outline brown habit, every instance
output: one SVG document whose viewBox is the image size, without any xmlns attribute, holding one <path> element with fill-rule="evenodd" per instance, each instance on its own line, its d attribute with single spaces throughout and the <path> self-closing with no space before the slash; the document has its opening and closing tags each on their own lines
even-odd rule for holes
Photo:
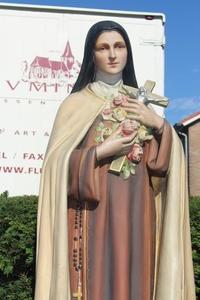
<svg viewBox="0 0 200 300">
<path fill-rule="evenodd" d="M 156 150 L 157 145 L 155 139 L 145 150 L 143 161 L 147 160 L 147 153 L 150 152 L 147 164 L 149 172 L 156 176 L 163 175 L 167 172 L 167 182 L 164 195 L 161 192 L 154 203 L 153 199 L 152 184 L 148 182 L 147 168 L 143 162 L 138 167 L 138 179 L 134 176 L 125 183 L 114 175 L 109 174 L 100 185 L 100 189 L 93 189 L 92 180 L 97 180 L 106 174 L 106 166 L 101 168 L 97 167 L 94 172 L 95 177 L 88 178 L 80 177 L 86 181 L 79 180 L 79 188 L 89 199 L 88 220 L 88 235 L 86 240 L 89 246 L 87 250 L 88 268 L 87 275 L 89 285 L 87 287 L 89 299 L 101 300 L 122 299 L 189 300 L 195 299 L 189 230 L 187 195 L 185 185 L 185 169 L 182 150 L 176 135 L 172 129 L 172 146 L 168 172 L 167 170 L 169 153 L 164 133 L 160 146 L 160 152 Z M 66 196 L 67 194 L 66 183 L 68 179 L 69 157 L 72 152 L 79 144 L 104 106 L 105 101 L 91 93 L 86 89 L 69 97 L 61 106 L 56 119 L 45 159 L 41 181 L 40 197 L 38 217 L 37 266 L 35 300 L 71 300 L 70 280 L 69 275 L 71 274 L 68 247 L 71 243 L 70 236 L 68 245 L 67 206 Z M 83 173 L 86 168 L 85 163 L 89 169 L 95 162 L 93 148 L 75 154 L 76 158 L 84 156 L 82 168 Z M 92 128 L 85 140 L 85 147 L 92 137 Z M 170 127 L 166 124 L 164 129 L 166 136 L 170 136 Z M 157 156 L 161 152 L 165 158 L 161 160 Z M 107 199 L 108 192 L 113 195 L 109 198 L 109 207 Z M 162 150 L 162 142 L 165 147 L 165 151 Z M 67 205 L 73 205 L 71 199 Z M 81 112 L 76 110 L 81 105 Z M 73 194 L 79 189 L 75 187 Z M 136 269 L 137 275 L 131 271 Z M 155 270 L 154 282 L 152 276 Z M 95 207 L 96 203 L 98 199 L 97 210 Z M 78 166 L 73 165 L 76 171 Z"/>
<path fill-rule="evenodd" d="M 78 274 L 73 265 L 73 256 L 78 257 L 72 250 L 75 238 L 80 236 L 74 226 L 76 216 L 74 199 L 81 200 L 83 211 L 83 235 L 82 239 L 83 257 L 83 299 L 108 300 L 114 299 L 119 300 L 149 300 L 153 299 L 155 253 L 156 218 L 155 213 L 154 193 L 151 181 L 151 175 L 165 177 L 168 168 L 171 146 L 171 127 L 165 122 L 163 134 L 153 139 L 150 143 L 145 145 L 143 157 L 137 168 L 136 174 L 125 180 L 114 174 L 108 172 L 111 159 L 96 163 L 94 143 L 96 133 L 95 128 L 100 120 L 96 121 L 77 150 L 73 151 L 70 161 L 70 182 L 69 219 L 69 238 L 71 281 L 72 291 L 77 290 L 78 282 Z"/>
</svg>

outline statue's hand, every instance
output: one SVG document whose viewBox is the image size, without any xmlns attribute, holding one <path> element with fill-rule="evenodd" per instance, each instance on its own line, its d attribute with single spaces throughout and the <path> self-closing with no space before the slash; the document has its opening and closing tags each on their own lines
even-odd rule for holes
<svg viewBox="0 0 200 300">
<path fill-rule="evenodd" d="M 158 130 L 162 127 L 164 122 L 163 118 L 157 115 L 154 111 L 150 109 L 142 102 L 132 98 L 128 98 L 128 102 L 122 105 L 124 109 L 128 114 L 127 118 L 132 119 L 138 121 L 148 127 L 150 127 Z"/>
<path fill-rule="evenodd" d="M 127 136 L 124 137 L 123 135 L 121 138 L 121 126 L 112 134 L 101 144 L 96 147 L 96 152 L 97 160 L 100 160 L 111 156 L 118 155 L 120 156 L 128 154 L 130 152 L 132 145 L 132 143 L 137 133 L 137 131 L 135 131 L 131 134 Z"/>
</svg>

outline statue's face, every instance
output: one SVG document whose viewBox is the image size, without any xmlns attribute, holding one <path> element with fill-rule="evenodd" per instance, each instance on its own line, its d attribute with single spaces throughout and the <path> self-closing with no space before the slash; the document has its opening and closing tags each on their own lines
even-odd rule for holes
<svg viewBox="0 0 200 300">
<path fill-rule="evenodd" d="M 116 31 L 112 30 L 114 31 L 106 31 L 101 33 L 96 42 L 94 52 L 94 62 L 97 70 L 99 70 L 106 73 L 107 74 L 117 74 L 123 71 L 127 61 L 127 50 L 125 42 L 121 34 Z"/>
</svg>

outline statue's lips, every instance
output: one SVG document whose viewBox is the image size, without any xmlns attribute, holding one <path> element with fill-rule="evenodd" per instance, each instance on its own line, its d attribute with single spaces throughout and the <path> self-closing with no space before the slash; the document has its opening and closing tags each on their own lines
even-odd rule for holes
<svg viewBox="0 0 200 300">
<path fill-rule="evenodd" d="M 108 63 L 109 66 L 115 66 L 119 65 L 119 63 Z"/>
</svg>

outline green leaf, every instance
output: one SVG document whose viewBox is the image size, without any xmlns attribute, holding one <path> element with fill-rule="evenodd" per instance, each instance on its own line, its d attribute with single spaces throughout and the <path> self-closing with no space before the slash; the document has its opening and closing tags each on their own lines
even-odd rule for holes
<svg viewBox="0 0 200 300">
<path fill-rule="evenodd" d="M 131 174 L 129 165 L 128 160 L 125 160 L 124 164 L 123 165 L 122 170 L 120 174 L 122 178 L 126 180 L 127 179 L 130 177 L 130 173 Z"/>
<path fill-rule="evenodd" d="M 95 129 L 96 129 L 97 132 L 99 132 L 105 127 L 103 122 L 100 122 Z"/>
<path fill-rule="evenodd" d="M 125 180 L 129 178 L 131 173 L 130 174 L 130 170 L 128 169 L 126 169 L 122 171 L 122 178 Z"/>
<path fill-rule="evenodd" d="M 102 137 L 99 136 L 95 137 L 95 141 L 96 143 L 100 143 L 101 142 L 101 138 Z"/>
<path fill-rule="evenodd" d="M 133 176 L 135 174 L 136 170 L 136 164 L 130 162 L 129 164 L 130 168 L 130 172 Z"/>
<path fill-rule="evenodd" d="M 113 121 L 112 126 L 113 131 L 114 131 L 119 127 L 119 123 L 118 122 L 114 122 Z"/>
<path fill-rule="evenodd" d="M 7 275 L 11 274 L 13 271 L 13 266 L 11 265 L 7 265 L 4 269 L 4 274 Z"/>
</svg>

